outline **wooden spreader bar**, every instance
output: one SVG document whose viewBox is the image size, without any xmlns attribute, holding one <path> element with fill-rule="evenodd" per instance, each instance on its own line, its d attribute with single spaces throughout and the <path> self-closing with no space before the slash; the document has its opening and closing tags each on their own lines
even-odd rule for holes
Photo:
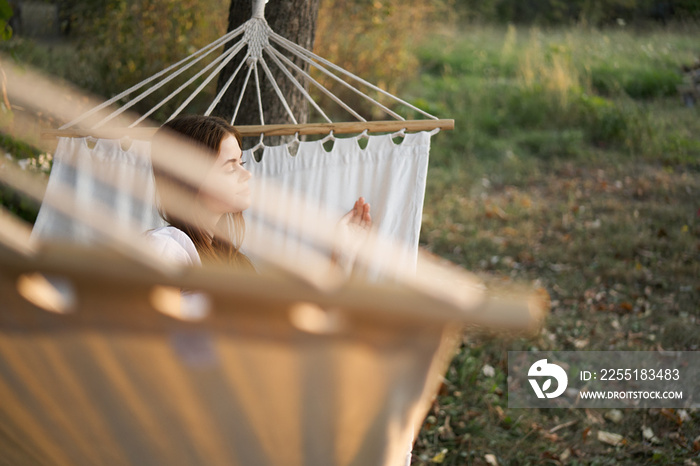
<svg viewBox="0 0 700 466">
<path fill-rule="evenodd" d="M 328 134 L 332 131 L 336 134 L 344 134 L 361 133 L 365 130 L 370 133 L 399 131 L 403 129 L 407 131 L 427 131 L 435 129 L 454 130 L 454 119 L 441 119 L 425 120 L 399 120 L 360 122 L 325 123 L 264 125 L 247 125 L 235 126 L 243 137 L 254 137 L 262 135 L 268 136 L 303 135 L 315 135 Z M 46 138 L 63 137 L 84 137 L 89 136 L 107 139 L 118 139 L 124 137 L 142 140 L 149 140 L 158 128 L 154 127 L 140 127 L 136 128 L 114 128 L 51 130 L 42 132 L 42 137 Z"/>
</svg>

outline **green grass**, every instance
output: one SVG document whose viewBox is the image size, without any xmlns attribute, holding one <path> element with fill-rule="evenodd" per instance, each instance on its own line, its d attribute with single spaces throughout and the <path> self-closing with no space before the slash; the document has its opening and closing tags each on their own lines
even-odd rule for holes
<svg viewBox="0 0 700 466">
<path fill-rule="evenodd" d="M 546 464 L 682 464 L 687 458 L 700 461 L 692 443 L 700 434 L 700 417 L 696 411 L 682 425 L 671 420 L 674 410 L 626 410 L 619 425 L 604 419 L 605 410 L 507 409 L 507 350 L 699 350 L 700 290 L 700 111 L 682 106 L 675 90 L 681 64 L 693 62 L 698 49 L 685 35 L 662 31 L 643 34 L 626 31 L 537 31 L 477 28 L 464 32 L 438 36 L 419 51 L 425 71 L 408 88 L 418 101 L 444 117 L 455 117 L 456 131 L 434 137 L 421 238 L 423 246 L 493 281 L 529 281 L 545 288 L 552 299 L 551 312 L 540 334 L 530 338 L 491 336 L 466 331 L 462 347 L 449 369 L 447 379 L 425 423 L 416 446 L 414 464 L 486 464 L 485 455 L 494 454 L 501 465 Z M 615 449 L 596 440 L 598 429 L 621 434 L 628 443 Z M 642 440 L 641 426 L 651 427 L 662 443 L 653 445 Z M 495 376 L 486 376 L 481 369 L 487 364 L 495 368 Z M 571 426 L 550 434 L 552 427 L 575 421 Z"/>
</svg>

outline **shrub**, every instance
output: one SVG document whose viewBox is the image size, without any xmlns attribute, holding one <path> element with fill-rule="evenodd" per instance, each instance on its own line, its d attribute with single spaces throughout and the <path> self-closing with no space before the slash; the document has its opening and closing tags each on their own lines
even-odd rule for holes
<svg viewBox="0 0 700 466">
<path fill-rule="evenodd" d="M 661 67 L 650 66 L 631 68 L 615 68 L 607 64 L 602 64 L 592 68 L 590 74 L 591 85 L 594 90 L 602 95 L 611 96 L 618 95 L 622 92 L 635 99 L 647 99 L 673 96 L 677 94 L 676 86 L 682 82 L 682 76 L 674 70 Z"/>
</svg>

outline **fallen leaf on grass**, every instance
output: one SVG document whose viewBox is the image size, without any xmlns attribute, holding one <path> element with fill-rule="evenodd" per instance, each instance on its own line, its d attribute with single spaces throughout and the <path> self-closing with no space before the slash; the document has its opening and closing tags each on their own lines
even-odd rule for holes
<svg viewBox="0 0 700 466">
<path fill-rule="evenodd" d="M 541 457 L 549 460 L 553 460 L 557 462 L 558 464 L 559 456 L 555 453 L 547 451 L 546 451 L 541 454 Z"/>
<path fill-rule="evenodd" d="M 563 462 L 567 462 L 565 461 L 570 458 L 571 454 L 571 450 L 570 448 L 566 448 L 559 456 L 559 460 Z"/>
<path fill-rule="evenodd" d="M 504 410 L 500 406 L 496 405 L 495 408 L 494 408 L 498 416 L 501 421 L 506 417 Z"/>
<path fill-rule="evenodd" d="M 486 454 L 484 457 L 485 460 L 489 465 L 494 466 L 498 466 L 499 464 L 497 459 L 495 455 L 491 454 Z"/>
<path fill-rule="evenodd" d="M 440 464 L 444 462 L 446 454 L 449 451 L 446 449 L 442 449 L 442 451 L 436 455 L 432 458 L 431 457 L 431 462 Z"/>
<path fill-rule="evenodd" d="M 587 339 L 577 339 L 573 341 L 573 343 L 574 347 L 578 349 L 582 349 L 587 347 L 589 343 L 589 340 Z"/>
<path fill-rule="evenodd" d="M 498 218 L 502 220 L 507 220 L 508 216 L 504 210 L 498 206 L 491 204 L 485 206 L 485 214 L 487 218 Z"/>
<path fill-rule="evenodd" d="M 625 301 L 620 304 L 620 308 L 625 311 L 632 311 L 634 308 L 632 303 Z"/>
<path fill-rule="evenodd" d="M 487 377 L 494 377 L 495 375 L 495 369 L 490 365 L 487 364 L 482 367 L 482 373 Z"/>
<path fill-rule="evenodd" d="M 660 410 L 660 414 L 676 423 L 680 425 L 684 422 L 680 415 L 676 413 L 674 409 L 664 408 Z M 685 414 L 687 417 L 687 412 Z"/>
<path fill-rule="evenodd" d="M 650 427 L 643 426 L 642 429 L 642 434 L 644 439 L 652 443 L 661 443 L 661 442 L 656 436 L 653 431 Z"/>
<path fill-rule="evenodd" d="M 549 433 L 552 434 L 559 430 L 575 425 L 579 421 L 576 419 L 562 424 L 560 424 L 554 427 L 549 430 Z"/>
<path fill-rule="evenodd" d="M 444 424 L 438 428 L 438 432 L 441 438 L 448 440 L 454 439 L 455 437 L 454 431 L 452 429 L 450 423 L 450 416 L 447 414 Z"/>
<path fill-rule="evenodd" d="M 696 452 L 700 451 L 700 435 L 694 439 L 693 444 L 693 451 Z"/>
<path fill-rule="evenodd" d="M 623 418 L 623 414 L 620 410 L 614 409 L 612 409 L 604 414 L 604 417 L 612 422 L 617 424 L 621 422 Z"/>
<path fill-rule="evenodd" d="M 595 424 L 600 424 L 604 422 L 604 420 L 601 414 L 597 412 L 591 411 L 590 409 L 586 409 L 585 411 L 587 419 L 591 422 Z"/>
<path fill-rule="evenodd" d="M 602 431 L 598 431 L 597 435 L 597 439 L 601 442 L 609 445 L 616 446 L 621 445 L 625 443 L 624 437 L 621 435 L 613 433 Z"/>
<path fill-rule="evenodd" d="M 586 427 L 582 433 L 582 441 L 584 441 L 585 442 L 592 428 L 588 427 L 587 428 Z"/>
</svg>

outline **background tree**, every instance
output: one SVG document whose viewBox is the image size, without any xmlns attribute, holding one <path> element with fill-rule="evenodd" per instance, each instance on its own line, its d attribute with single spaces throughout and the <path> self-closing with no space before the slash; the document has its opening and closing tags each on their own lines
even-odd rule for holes
<svg viewBox="0 0 700 466">
<path fill-rule="evenodd" d="M 275 32 L 309 50 L 313 48 L 319 4 L 319 0 L 272 0 L 266 5 L 265 16 L 268 23 Z M 277 95 L 270 82 L 261 75 L 261 90 L 263 111 L 266 124 L 292 123 Z M 275 66 L 270 66 L 271 70 L 298 122 L 303 123 L 307 122 L 308 106 L 302 94 Z M 249 84 L 236 119 L 237 125 L 260 124 L 260 118 L 255 90 L 252 81 Z M 232 116 L 243 85 L 245 74 L 240 72 L 215 110 L 216 114 L 228 119 Z M 233 30 L 251 18 L 252 12 L 252 0 L 232 0 L 230 5 L 228 31 Z M 222 88 L 240 62 L 245 52 L 244 50 L 221 71 L 218 81 L 217 92 Z M 308 67 L 300 59 L 289 56 L 295 63 L 308 72 Z"/>
</svg>

